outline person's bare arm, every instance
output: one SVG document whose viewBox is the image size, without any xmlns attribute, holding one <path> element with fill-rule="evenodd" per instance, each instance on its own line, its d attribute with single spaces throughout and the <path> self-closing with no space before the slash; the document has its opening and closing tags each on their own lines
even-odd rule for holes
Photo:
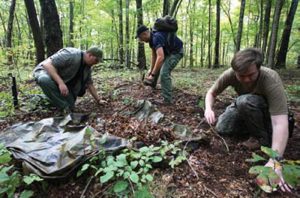
<svg viewBox="0 0 300 198">
<path fill-rule="evenodd" d="M 274 116 L 271 116 L 272 128 L 273 128 L 272 143 L 272 149 L 278 152 L 280 156 L 283 156 L 287 143 L 289 134 L 288 129 L 288 116 L 286 115 L 278 115 Z"/>
<path fill-rule="evenodd" d="M 151 60 L 151 66 L 148 72 L 147 76 L 151 75 L 151 74 L 153 70 L 155 65 L 156 59 L 157 58 L 155 49 L 152 49 Z"/>
<path fill-rule="evenodd" d="M 163 63 L 164 59 L 164 52 L 162 47 L 159 47 L 156 51 L 156 58 L 153 70 L 152 69 L 152 74 L 156 75 L 159 71 Z"/>
<path fill-rule="evenodd" d="M 51 59 L 50 60 L 49 58 L 45 60 L 42 64 L 45 69 L 47 72 L 51 77 L 58 85 L 58 87 L 60 91 L 63 96 L 67 96 L 69 93 L 69 91 L 66 85 L 62 79 L 57 72 L 56 68 L 53 65 Z"/>
<path fill-rule="evenodd" d="M 97 91 L 94 85 L 92 84 L 94 83 L 92 83 L 88 85 L 87 88 L 88 89 L 90 93 L 98 104 L 101 104 L 99 105 L 107 103 L 106 101 L 101 99 L 101 98 L 97 93 Z"/>
<path fill-rule="evenodd" d="M 280 156 L 283 156 L 287 143 L 289 134 L 288 129 L 288 116 L 286 115 L 278 115 L 274 116 L 271 116 L 272 128 L 273 128 L 272 141 L 272 149 L 278 152 Z M 287 184 L 286 184 L 282 175 L 282 171 L 280 166 L 276 166 L 274 160 L 270 159 L 265 166 L 272 167 L 281 179 L 279 185 L 280 189 L 284 192 L 286 191 L 290 192 L 291 191 L 291 187 Z"/>
<path fill-rule="evenodd" d="M 98 102 L 102 99 L 98 96 L 95 86 L 92 84 L 94 83 L 90 83 L 87 87 L 90 93 L 96 101 L 97 102 Z"/>
</svg>

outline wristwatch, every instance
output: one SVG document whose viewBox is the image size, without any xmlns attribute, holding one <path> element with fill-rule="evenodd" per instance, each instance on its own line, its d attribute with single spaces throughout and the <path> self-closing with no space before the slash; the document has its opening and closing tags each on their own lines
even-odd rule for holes
<svg viewBox="0 0 300 198">
<path fill-rule="evenodd" d="M 277 156 L 276 158 L 275 156 L 275 160 L 279 162 L 283 161 L 285 159 L 281 156 Z"/>
</svg>

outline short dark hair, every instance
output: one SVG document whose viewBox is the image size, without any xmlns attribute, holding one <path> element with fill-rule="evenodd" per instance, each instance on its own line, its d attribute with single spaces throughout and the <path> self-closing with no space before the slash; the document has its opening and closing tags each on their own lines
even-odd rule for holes
<svg viewBox="0 0 300 198">
<path fill-rule="evenodd" d="M 236 53 L 233 58 L 231 62 L 231 66 L 234 71 L 239 72 L 245 72 L 249 67 L 250 66 L 254 64 L 256 65 L 257 69 L 261 69 L 260 68 L 263 62 L 263 55 L 261 50 L 257 48 L 247 48 L 243 50 Z"/>
<path fill-rule="evenodd" d="M 144 32 L 149 30 L 149 28 L 144 25 L 140 25 L 137 29 L 136 33 L 136 37 L 137 39 L 140 35 L 141 34 Z"/>
</svg>

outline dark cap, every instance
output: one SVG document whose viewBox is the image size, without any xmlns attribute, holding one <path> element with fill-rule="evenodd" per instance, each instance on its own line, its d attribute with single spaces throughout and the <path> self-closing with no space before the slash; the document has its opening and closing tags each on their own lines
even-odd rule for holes
<svg viewBox="0 0 300 198">
<path fill-rule="evenodd" d="M 144 25 L 140 25 L 137 29 L 136 33 L 136 37 L 137 39 L 140 35 L 142 33 L 150 29 Z"/>
<path fill-rule="evenodd" d="M 103 52 L 100 48 L 96 46 L 93 46 L 89 48 L 86 52 L 90 53 L 94 56 L 98 58 L 97 59 L 100 61 L 98 62 L 102 62 L 103 56 Z"/>
</svg>

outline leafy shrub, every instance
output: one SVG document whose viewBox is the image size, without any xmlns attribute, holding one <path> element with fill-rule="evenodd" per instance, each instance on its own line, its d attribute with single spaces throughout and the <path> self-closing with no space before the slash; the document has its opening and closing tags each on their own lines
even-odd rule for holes
<svg viewBox="0 0 300 198">
<path fill-rule="evenodd" d="M 23 177 L 18 170 L 15 170 L 14 165 L 9 165 L 12 159 L 11 157 L 11 153 L 5 148 L 3 144 L 0 144 L 0 197 L 5 196 L 9 198 L 15 197 L 14 195 L 18 187 L 25 183 L 25 184 L 29 185 L 35 181 L 40 181 L 44 180 L 42 179 L 38 176 L 34 174 L 32 174 Z M 33 196 L 33 191 L 25 190 L 20 194 L 20 198 L 28 198 Z"/>
<path fill-rule="evenodd" d="M 250 168 L 249 173 L 252 174 L 257 175 L 256 180 L 256 182 L 260 188 L 264 191 L 268 193 L 272 192 L 273 190 L 277 188 L 280 182 L 280 178 L 279 177 L 274 170 L 276 168 L 281 168 L 282 170 L 283 177 L 286 183 L 292 186 L 292 187 L 296 187 L 300 182 L 300 161 L 298 160 L 295 161 L 291 160 L 278 160 L 279 158 L 279 154 L 275 151 L 270 148 L 261 146 L 261 151 L 266 154 L 268 158 L 267 159 L 261 156 L 254 153 L 252 154 L 252 158 L 247 160 L 247 161 L 255 163 L 260 162 L 266 162 L 271 158 L 274 162 L 274 167 L 268 167 L 261 165 L 254 166 Z"/>
<path fill-rule="evenodd" d="M 186 160 L 186 153 L 179 148 L 178 145 L 179 143 L 170 144 L 167 142 L 163 142 L 161 146 L 147 146 L 140 148 L 136 150 L 132 149 L 125 149 L 119 154 L 115 156 L 111 155 L 106 155 L 102 152 L 97 156 L 91 159 L 88 163 L 83 165 L 81 169 L 77 175 L 80 176 L 84 172 L 89 169 L 95 170 L 94 176 L 99 177 L 100 183 L 106 183 L 111 181 L 115 182 L 111 190 L 117 195 L 121 196 L 126 195 L 132 191 L 136 188 L 146 194 L 147 188 L 145 187 L 147 183 L 153 181 L 153 176 L 149 173 L 153 168 L 153 164 L 159 163 L 163 161 L 163 160 L 167 160 L 169 165 L 173 168 L 177 165 Z"/>
</svg>

